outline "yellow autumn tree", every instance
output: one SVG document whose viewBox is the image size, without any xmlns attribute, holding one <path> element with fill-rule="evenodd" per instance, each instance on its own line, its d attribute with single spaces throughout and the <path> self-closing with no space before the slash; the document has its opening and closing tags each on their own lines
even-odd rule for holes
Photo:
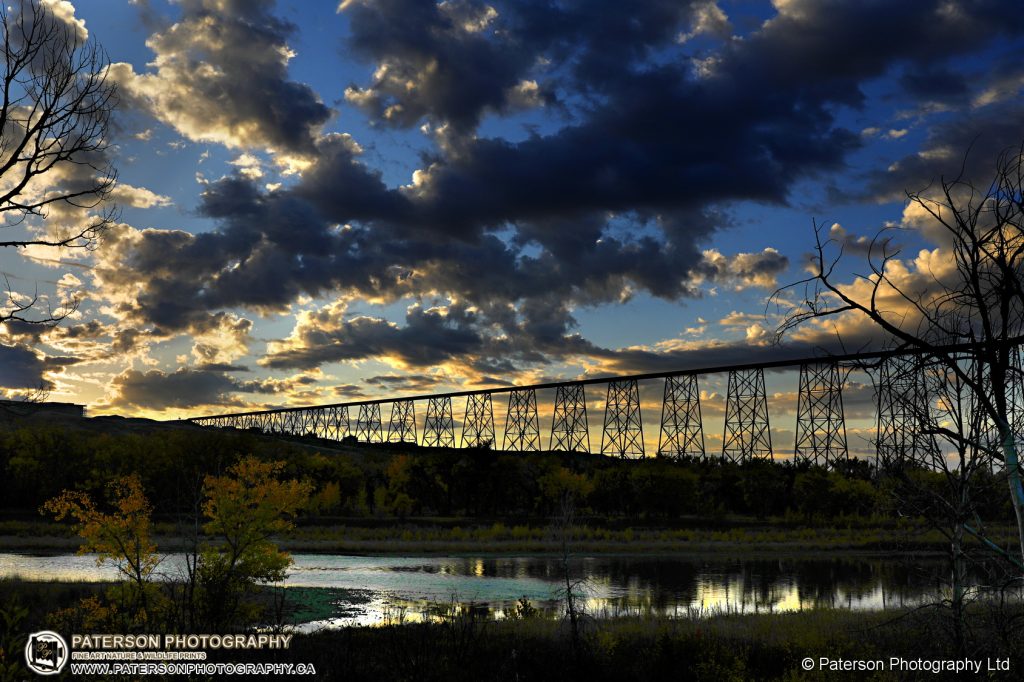
<svg viewBox="0 0 1024 682">
<path fill-rule="evenodd" d="M 141 482 L 136 474 L 115 478 L 107 484 L 107 500 L 112 508 L 110 513 L 99 510 L 86 492 L 66 490 L 44 503 L 40 512 L 53 514 L 57 520 L 72 518 L 76 521 L 75 531 L 83 538 L 79 554 L 96 553 L 98 565 L 108 561 L 113 562 L 125 577 L 140 585 L 148 579 L 159 562 L 151 535 L 151 518 L 152 508 L 144 493 Z"/>
<path fill-rule="evenodd" d="M 204 545 L 200 553 L 199 572 L 204 594 L 204 607 L 207 625 L 212 627 L 233 625 L 241 614 L 243 595 L 257 584 L 282 581 L 292 561 L 291 556 L 277 547 L 272 537 L 291 529 L 295 515 L 308 505 L 313 488 L 308 481 L 280 480 L 284 462 L 265 462 L 249 455 L 234 464 L 224 476 L 208 476 L 204 481 L 204 495 L 203 512 L 207 519 L 202 529 L 213 541 Z"/>
<path fill-rule="evenodd" d="M 129 589 L 120 591 L 120 601 L 135 622 L 145 622 L 148 618 L 148 607 L 151 596 L 150 579 L 160 561 L 152 538 L 151 507 L 138 476 L 134 474 L 113 479 L 106 485 L 106 500 L 110 511 L 102 511 L 86 492 L 67 490 L 44 503 L 39 512 L 52 514 L 57 520 L 74 519 L 76 531 L 83 540 L 78 550 L 79 554 L 96 553 L 98 564 L 112 562 L 129 584 Z"/>
</svg>

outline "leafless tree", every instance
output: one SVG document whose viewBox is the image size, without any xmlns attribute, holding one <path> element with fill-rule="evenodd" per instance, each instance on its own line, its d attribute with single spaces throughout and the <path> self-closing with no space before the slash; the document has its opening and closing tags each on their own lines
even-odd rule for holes
<svg viewBox="0 0 1024 682">
<path fill-rule="evenodd" d="M 1024 145 L 1000 154 L 990 183 L 981 186 L 965 174 L 966 160 L 958 175 L 919 192 L 908 192 L 908 200 L 929 222 L 946 258 L 941 266 L 914 278 L 900 275 L 897 227 L 887 227 L 874 236 L 867 260 L 867 272 L 856 274 L 853 284 L 840 283 L 841 246 L 829 237 L 822 224 L 814 223 L 815 246 L 810 277 L 776 291 L 776 300 L 786 301 L 796 289 L 797 299 L 777 331 L 779 337 L 811 321 L 844 315 L 865 317 L 894 350 L 916 352 L 929 371 L 968 395 L 977 413 L 989 422 L 995 437 L 982 436 L 983 430 L 953 428 L 939 420 L 929 420 L 929 433 L 955 445 L 957 451 L 977 450 L 1003 463 L 1017 523 L 1020 556 L 1024 558 L 1024 499 L 1015 423 L 1021 375 L 1012 359 L 1024 333 L 1024 292 L 1021 278 L 1024 267 Z"/>
<path fill-rule="evenodd" d="M 18 249 L 30 247 L 93 248 L 99 234 L 115 220 L 115 208 L 106 207 L 117 177 L 109 158 L 107 136 L 117 89 L 108 78 L 109 61 L 101 46 L 85 37 L 84 28 L 58 13 L 55 7 L 37 0 L 16 0 L 0 5 L 0 38 L 4 61 L 2 73 L 3 98 L 0 119 L 0 226 L 12 231 L 0 246 Z M 8 285 L 8 305 L 0 309 L 0 322 L 10 320 L 44 325 L 55 324 L 75 309 L 78 301 L 71 299 L 40 307 L 40 295 L 15 294 Z"/>
<path fill-rule="evenodd" d="M 891 385 L 878 389 L 891 391 L 894 384 L 904 400 L 902 413 L 913 432 L 905 436 L 900 444 L 879 443 L 879 482 L 898 514 L 927 520 L 929 528 L 944 535 L 949 570 L 948 595 L 935 605 L 948 608 L 952 636 L 960 655 L 972 655 L 968 605 L 986 589 L 1019 588 L 1023 566 L 1016 554 L 1010 554 L 990 539 L 985 520 L 999 515 L 998 494 L 1005 471 L 994 468 L 991 453 L 999 448 L 998 434 L 961 376 L 967 375 L 983 386 L 987 381 L 984 368 L 968 351 L 950 351 L 960 371 L 952 371 L 946 360 L 922 353 L 888 360 L 885 370 L 872 375 Z M 994 552 L 1003 562 L 988 561 Z M 973 537 L 981 542 L 980 546 L 968 541 Z M 973 583 L 974 577 L 981 578 L 982 583 Z"/>
</svg>

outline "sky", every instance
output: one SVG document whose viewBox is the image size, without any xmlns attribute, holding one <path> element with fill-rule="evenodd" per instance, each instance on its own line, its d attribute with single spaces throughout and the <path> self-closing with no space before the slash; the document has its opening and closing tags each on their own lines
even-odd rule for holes
<svg viewBox="0 0 1024 682">
<path fill-rule="evenodd" d="M 43 389 L 49 400 L 87 404 L 90 414 L 119 414 L 163 419 L 384 396 L 707 366 L 779 356 L 775 332 L 793 292 L 772 299 L 775 289 L 805 277 L 815 220 L 845 255 L 837 275 L 850 284 L 863 271 L 870 237 L 895 228 L 902 251 L 894 269 L 908 281 L 929 277 L 949 259 L 906 197 L 964 169 L 983 178 L 1000 151 L 1024 139 L 1024 17 L 1017 2 L 986 0 L 605 1 L 245 0 L 44 0 L 60 18 L 105 48 L 119 96 L 106 153 L 118 172 L 117 219 L 92 250 L 0 249 L 0 266 L 16 296 L 40 295 L 43 302 L 78 299 L 77 311 L 52 330 L 10 323 L 0 328 L 0 391 L 14 399 Z M 841 338 L 852 349 L 876 338 L 863 320 L 845 318 L 800 329 L 783 339 L 787 352 L 815 352 Z M 796 373 L 776 373 L 767 378 L 778 442 L 792 442 Z M 868 378 L 852 377 L 846 402 L 851 432 L 871 430 Z M 705 414 L 724 412 L 724 375 L 704 380 Z M 643 390 L 645 412 L 657 415 L 660 386 Z M 591 391 L 592 409 L 601 410 L 603 396 Z M 45 219 L 17 229 L 46 230 Z"/>
</svg>

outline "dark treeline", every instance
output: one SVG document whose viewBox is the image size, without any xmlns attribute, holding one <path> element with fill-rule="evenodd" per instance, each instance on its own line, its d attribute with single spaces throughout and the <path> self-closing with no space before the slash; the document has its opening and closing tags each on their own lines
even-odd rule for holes
<svg viewBox="0 0 1024 682">
<path fill-rule="evenodd" d="M 170 429 L 145 433 L 92 432 L 33 424 L 0 432 L 0 475 L 6 483 L 0 506 L 8 517 L 35 515 L 40 505 L 66 488 L 98 494 L 113 476 L 139 474 L 158 519 L 193 510 L 204 476 L 219 474 L 245 454 L 287 462 L 286 476 L 313 481 L 314 489 L 309 517 L 407 516 L 544 517 L 556 513 L 560 501 L 571 496 L 578 512 L 611 518 L 670 519 L 686 516 L 796 517 L 809 522 L 897 514 L 891 483 L 878 477 L 870 463 L 855 459 L 833 472 L 803 463 L 755 461 L 740 465 L 714 459 L 672 461 L 664 459 L 627 460 L 577 453 L 509 453 L 480 449 L 430 449 L 398 444 L 326 446 L 321 443 L 287 442 L 252 433 L 193 429 Z M 978 488 L 991 488 L 993 495 L 978 495 L 981 517 L 994 521 L 1012 518 L 1000 474 L 986 474 Z M 922 487 L 946 485 L 941 475 L 918 470 L 914 475 Z"/>
</svg>

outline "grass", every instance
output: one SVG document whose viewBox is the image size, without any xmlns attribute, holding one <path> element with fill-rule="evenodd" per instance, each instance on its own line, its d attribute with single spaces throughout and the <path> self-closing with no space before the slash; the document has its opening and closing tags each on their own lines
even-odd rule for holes
<svg viewBox="0 0 1024 682">
<path fill-rule="evenodd" d="M 574 528 L 571 539 L 575 552 L 590 553 L 642 554 L 735 552 L 738 548 L 747 553 L 806 553 L 821 550 L 845 552 L 885 552 L 898 551 L 919 553 L 945 550 L 948 543 L 939 532 L 912 522 L 866 525 L 858 523 L 827 525 L 798 523 L 787 519 L 758 520 L 741 519 L 713 528 L 635 526 L 597 522 Z M 370 554 L 505 553 L 510 554 L 540 554 L 561 552 L 561 545 L 548 526 L 541 523 L 526 524 L 480 523 L 472 519 L 438 520 L 425 519 L 411 520 L 388 519 L 327 525 L 304 524 L 278 540 L 281 547 L 292 552 L 319 553 Z M 68 525 L 44 521 L 0 521 L 0 551 L 73 552 L 80 542 Z M 155 529 L 160 551 L 169 552 L 183 548 L 173 525 L 156 523 Z M 1012 542 L 1011 528 L 996 529 L 996 542 Z"/>
<path fill-rule="evenodd" d="M 289 651 L 280 655 L 280 660 L 313 662 L 322 678 L 353 680 L 587 680 L 591 682 L 633 680 L 803 680 L 834 679 L 835 673 L 803 670 L 802 662 L 805 657 L 889 661 L 890 657 L 947 659 L 958 657 L 944 614 L 936 611 L 893 613 L 862 613 L 823 609 L 789 614 L 719 615 L 674 618 L 641 616 L 602 620 L 586 620 L 579 639 L 572 638 L 565 621 L 539 618 L 504 621 L 479 620 L 470 611 L 456 612 L 440 623 L 396 625 L 372 628 L 349 628 L 296 637 Z M 1011 679 L 1024 663 L 1019 639 L 998 631 L 993 619 L 978 613 L 980 626 L 969 656 L 1010 658 L 1010 673 L 1001 679 Z M 877 680 L 908 679 L 906 673 L 883 670 L 870 677 Z M 956 677 L 926 673 L 922 679 L 952 679 Z M 849 679 L 864 679 L 863 675 L 852 674 Z"/>
</svg>

